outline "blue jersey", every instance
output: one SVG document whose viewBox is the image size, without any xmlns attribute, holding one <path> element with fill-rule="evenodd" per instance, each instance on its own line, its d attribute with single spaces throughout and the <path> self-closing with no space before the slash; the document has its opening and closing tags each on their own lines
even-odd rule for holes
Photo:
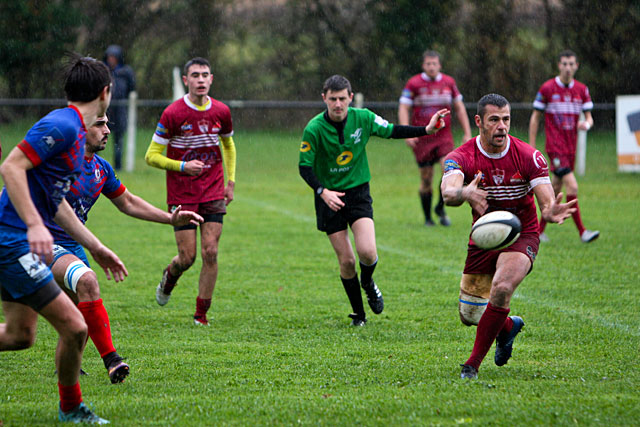
<svg viewBox="0 0 640 427">
<path fill-rule="evenodd" d="M 81 113 L 73 106 L 55 110 L 37 122 L 27 133 L 23 141 L 16 146 L 29 158 L 34 167 L 27 171 L 27 179 L 31 197 L 40 214 L 45 222 L 52 222 L 59 205 L 80 173 L 83 156 L 86 131 Z M 18 215 L 5 190 L 0 197 L 0 224 L 20 229 L 27 230 L 26 226 Z"/>
<path fill-rule="evenodd" d="M 82 223 L 86 223 L 88 212 L 96 202 L 101 194 L 111 199 L 115 198 L 121 195 L 125 192 L 126 188 L 117 177 L 111 165 L 104 159 L 95 154 L 91 159 L 85 157 L 82 166 L 82 171 L 75 182 L 72 185 L 65 197 Z M 66 243 L 75 243 L 73 239 L 60 227 L 55 222 L 51 221 L 46 223 L 52 234 L 56 243 L 63 245 Z"/>
</svg>

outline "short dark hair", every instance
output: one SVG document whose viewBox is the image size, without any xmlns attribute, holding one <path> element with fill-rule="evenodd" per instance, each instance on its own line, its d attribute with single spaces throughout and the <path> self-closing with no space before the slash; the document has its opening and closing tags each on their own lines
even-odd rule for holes
<svg viewBox="0 0 640 427">
<path fill-rule="evenodd" d="M 575 57 L 576 59 L 576 63 L 578 60 L 578 58 L 575 52 L 571 50 L 567 49 L 559 53 L 558 58 L 558 62 L 560 62 L 563 57 Z"/>
<path fill-rule="evenodd" d="M 428 57 L 437 57 L 440 62 L 441 59 L 440 55 L 437 51 L 433 50 L 426 50 L 423 54 L 423 61 Z"/>
<path fill-rule="evenodd" d="M 195 64 L 199 65 L 206 66 L 211 70 L 211 66 L 208 60 L 204 58 L 200 57 L 195 57 L 191 59 L 184 65 L 183 71 L 185 76 L 188 75 L 188 71 L 191 66 Z"/>
<path fill-rule="evenodd" d="M 94 100 L 98 97 L 105 87 L 111 88 L 112 78 L 109 68 L 104 63 L 93 58 L 74 53 L 70 53 L 67 58 L 69 58 L 64 71 L 64 90 L 68 101 L 75 102 L 90 102 Z"/>
<path fill-rule="evenodd" d="M 482 119 L 486 110 L 486 105 L 492 105 L 501 108 L 505 106 L 510 104 L 506 98 L 498 94 L 492 93 L 484 96 L 478 101 L 477 106 L 477 115 Z"/>
<path fill-rule="evenodd" d="M 347 88 L 349 94 L 353 93 L 352 92 L 352 88 L 350 83 L 348 79 L 340 75 L 333 75 L 327 79 L 324 83 L 322 93 L 325 94 L 329 91 L 337 92 Z"/>
</svg>

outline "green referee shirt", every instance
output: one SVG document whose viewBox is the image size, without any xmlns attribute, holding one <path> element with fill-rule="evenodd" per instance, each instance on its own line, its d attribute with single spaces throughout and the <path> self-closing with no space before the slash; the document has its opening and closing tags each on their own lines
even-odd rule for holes
<svg viewBox="0 0 640 427">
<path fill-rule="evenodd" d="M 371 178 L 365 147 L 371 135 L 387 138 L 391 136 L 394 125 L 367 109 L 349 108 L 343 132 L 344 138 L 344 144 L 340 143 L 337 129 L 325 119 L 324 113 L 319 114 L 310 120 L 304 130 L 300 149 L 299 166 L 311 166 L 315 174 L 323 187 L 333 190 L 346 190 L 368 182 Z"/>
</svg>

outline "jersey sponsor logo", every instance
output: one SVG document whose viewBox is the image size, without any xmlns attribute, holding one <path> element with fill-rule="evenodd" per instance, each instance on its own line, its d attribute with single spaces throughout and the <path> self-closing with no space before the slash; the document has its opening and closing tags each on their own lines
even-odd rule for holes
<svg viewBox="0 0 640 427">
<path fill-rule="evenodd" d="M 181 126 L 181 131 L 183 135 L 191 135 L 193 132 L 193 126 L 192 124 L 185 121 Z"/>
<path fill-rule="evenodd" d="M 531 246 L 527 246 L 526 251 L 530 258 L 535 261 L 537 254 L 533 249 Z"/>
<path fill-rule="evenodd" d="M 41 140 L 44 144 L 48 150 L 49 150 L 53 149 L 56 143 L 60 141 L 64 141 L 64 137 L 60 131 L 56 128 L 53 128 L 50 135 L 46 135 L 41 138 Z"/>
<path fill-rule="evenodd" d="M 501 169 L 496 169 L 491 171 L 492 176 L 493 180 L 496 185 L 501 185 L 504 181 L 505 171 Z"/>
<path fill-rule="evenodd" d="M 446 172 L 454 170 L 460 170 L 462 169 L 460 165 L 454 160 L 448 159 L 450 160 L 446 160 L 444 164 L 444 172 Z"/>
<path fill-rule="evenodd" d="M 309 142 L 305 141 L 303 141 L 301 142 L 300 151 L 303 152 L 307 152 L 311 150 L 311 146 Z"/>
<path fill-rule="evenodd" d="M 540 151 L 536 150 L 533 155 L 533 160 L 535 165 L 540 169 L 548 169 L 548 165 L 546 159 L 542 154 Z M 555 160 L 554 158 L 554 164 L 555 162 L 556 158 Z"/>
<path fill-rule="evenodd" d="M 380 126 L 385 128 L 388 127 L 389 122 L 381 117 L 377 115 L 375 115 L 375 117 L 374 122 Z"/>
<path fill-rule="evenodd" d="M 552 101 L 560 101 L 561 97 L 560 94 L 554 93 L 551 98 Z"/>
<path fill-rule="evenodd" d="M 510 179 L 510 183 L 514 184 L 521 183 L 525 182 L 525 181 L 520 172 L 518 170 Z"/>
<path fill-rule="evenodd" d="M 348 164 L 352 159 L 353 157 L 353 153 L 349 151 L 344 151 L 337 157 L 336 162 L 340 166 Z"/>
<path fill-rule="evenodd" d="M 351 139 L 353 139 L 355 144 L 359 143 L 361 140 L 362 132 L 362 128 L 358 128 L 354 133 L 350 135 Z"/>
<path fill-rule="evenodd" d="M 188 151 L 182 156 L 182 161 L 188 162 L 192 160 L 198 160 L 208 165 L 214 164 L 219 162 L 220 160 L 218 156 L 217 152 L 213 151 L 206 152 Z M 210 167 L 209 165 L 204 167 Z"/>
<path fill-rule="evenodd" d="M 39 257 L 33 253 L 29 252 L 18 259 L 18 260 L 22 267 L 29 276 L 36 282 L 38 282 L 46 278 L 46 277 L 49 272 L 49 270 L 45 264 L 41 262 Z"/>
</svg>

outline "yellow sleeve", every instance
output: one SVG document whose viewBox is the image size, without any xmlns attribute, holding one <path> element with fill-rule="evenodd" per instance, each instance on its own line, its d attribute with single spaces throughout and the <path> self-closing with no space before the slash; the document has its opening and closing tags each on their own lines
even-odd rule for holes
<svg viewBox="0 0 640 427">
<path fill-rule="evenodd" d="M 220 137 L 222 141 L 223 154 L 223 158 L 226 169 L 227 176 L 227 180 L 235 182 L 236 156 L 236 152 L 234 143 L 233 139 L 230 135 L 229 137 Z"/>
<path fill-rule="evenodd" d="M 181 171 L 182 165 L 184 162 L 177 160 L 170 159 L 162 154 L 166 146 L 152 141 L 151 142 L 145 155 L 145 161 L 151 166 L 162 169 L 174 171 Z"/>
</svg>

